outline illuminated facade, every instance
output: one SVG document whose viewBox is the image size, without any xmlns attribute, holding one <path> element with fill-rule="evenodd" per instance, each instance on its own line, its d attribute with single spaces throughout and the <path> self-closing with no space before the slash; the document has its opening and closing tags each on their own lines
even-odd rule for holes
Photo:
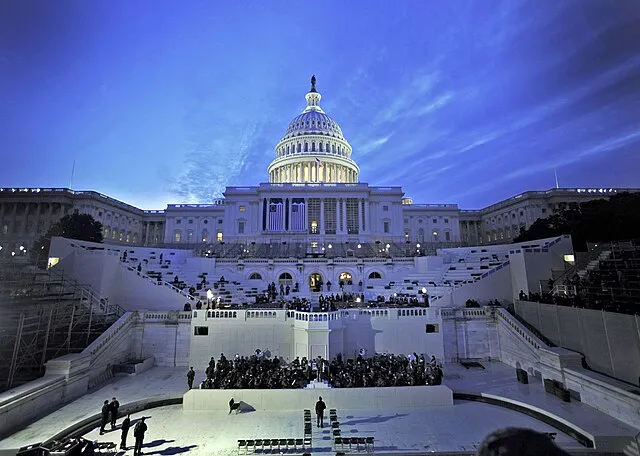
<svg viewBox="0 0 640 456">
<path fill-rule="evenodd" d="M 103 224 L 105 243 L 192 248 L 217 243 L 254 245 L 259 244 L 289 243 L 308 246 L 307 250 L 320 251 L 335 243 L 386 245 L 390 243 L 415 246 L 425 244 L 434 247 L 452 247 L 462 244 L 474 245 L 508 242 L 537 219 L 546 217 L 556 210 L 596 198 L 605 198 L 619 191 L 639 191 L 635 189 L 556 189 L 526 192 L 479 210 L 460 210 L 456 204 L 416 204 L 404 195 L 401 187 L 373 187 L 359 181 L 359 167 L 352 158 L 352 149 L 338 124 L 322 110 L 314 76 L 303 112 L 292 120 L 275 149 L 275 158 L 268 167 L 269 182 L 247 187 L 227 187 L 223 198 L 208 204 L 169 204 L 165 210 L 142 210 L 94 191 L 75 191 L 68 189 L 0 188 L 0 253 L 24 251 L 61 216 L 74 212 L 89 214 Z"/>
</svg>

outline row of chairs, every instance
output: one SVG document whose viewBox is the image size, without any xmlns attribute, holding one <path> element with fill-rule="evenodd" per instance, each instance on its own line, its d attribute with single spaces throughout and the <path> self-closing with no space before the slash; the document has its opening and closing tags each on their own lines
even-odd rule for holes
<svg viewBox="0 0 640 456">
<path fill-rule="evenodd" d="M 250 451 L 255 452 L 259 449 L 264 452 L 267 449 L 270 453 L 274 450 L 281 451 L 283 450 L 288 451 L 292 449 L 296 451 L 300 448 L 304 450 L 311 447 L 311 440 L 304 438 L 302 439 L 290 438 L 284 439 L 238 439 L 238 453 L 244 450 L 244 454 L 248 454 Z"/>
<path fill-rule="evenodd" d="M 347 445 L 351 451 L 355 445 L 357 451 L 364 450 L 368 452 L 373 452 L 374 448 L 374 437 L 334 437 L 334 443 L 336 450 L 339 445 L 343 451 Z"/>
<path fill-rule="evenodd" d="M 312 436 L 312 428 L 311 413 L 310 409 L 305 409 L 304 412 L 304 438 L 307 439 L 311 440 Z"/>
</svg>

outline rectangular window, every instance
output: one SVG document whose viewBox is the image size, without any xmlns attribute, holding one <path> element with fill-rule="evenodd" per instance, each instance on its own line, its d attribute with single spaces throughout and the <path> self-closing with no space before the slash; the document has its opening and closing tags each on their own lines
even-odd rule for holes
<svg viewBox="0 0 640 456">
<path fill-rule="evenodd" d="M 425 332 L 428 333 L 439 333 L 439 324 L 426 324 L 425 327 Z"/>
<path fill-rule="evenodd" d="M 447 218 L 445 218 L 444 221 L 445 224 L 448 224 L 449 223 L 449 219 Z"/>
<path fill-rule="evenodd" d="M 177 219 L 176 222 L 176 224 L 181 224 L 182 222 L 182 220 L 181 219 Z"/>
<path fill-rule="evenodd" d="M 197 336 L 207 336 L 208 334 L 208 327 L 206 326 L 195 326 L 194 329 L 194 335 Z"/>
<path fill-rule="evenodd" d="M 437 219 L 435 218 L 432 220 L 433 224 L 437 224 Z"/>
<path fill-rule="evenodd" d="M 218 232 L 217 235 L 217 241 L 220 242 L 223 240 L 223 234 L 222 232 Z"/>
<path fill-rule="evenodd" d="M 347 230 L 348 234 L 359 234 L 359 228 L 358 205 L 358 198 L 346 198 L 346 214 Z"/>
<path fill-rule="evenodd" d="M 446 241 L 450 241 L 451 240 L 450 237 L 450 233 L 451 232 L 447 231 L 445 233 L 445 239 Z"/>
<path fill-rule="evenodd" d="M 318 231 L 318 226 L 320 218 L 320 198 L 309 198 L 308 201 L 307 210 L 308 220 L 309 234 L 317 234 L 319 230 Z"/>
<path fill-rule="evenodd" d="M 188 222 L 188 224 L 193 224 L 193 219 L 189 219 Z"/>
<path fill-rule="evenodd" d="M 223 222 L 223 220 L 222 219 L 218 219 L 218 224 L 222 224 Z"/>
<path fill-rule="evenodd" d="M 390 222 L 388 221 L 384 221 L 383 224 L 383 232 L 385 233 L 389 233 L 390 231 Z"/>
<path fill-rule="evenodd" d="M 246 206 L 241 205 L 240 207 L 239 205 L 239 212 L 245 212 L 246 210 Z"/>
<path fill-rule="evenodd" d="M 245 226 L 245 222 L 243 221 L 238 221 L 238 233 L 240 234 L 244 234 Z"/>
<path fill-rule="evenodd" d="M 387 205 L 383 205 L 383 211 L 389 211 L 389 206 Z"/>
<path fill-rule="evenodd" d="M 324 201 L 324 214 L 325 234 L 329 234 L 333 235 L 336 234 L 337 226 L 336 214 L 337 206 L 337 198 L 326 198 Z"/>
</svg>

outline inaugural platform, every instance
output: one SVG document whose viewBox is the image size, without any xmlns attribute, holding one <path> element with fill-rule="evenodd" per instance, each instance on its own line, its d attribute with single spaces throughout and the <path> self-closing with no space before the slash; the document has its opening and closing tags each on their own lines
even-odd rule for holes
<svg viewBox="0 0 640 456">
<path fill-rule="evenodd" d="M 448 406 L 453 406 L 453 393 L 449 387 L 442 385 L 435 386 L 371 388 L 344 388 L 275 390 L 261 389 L 256 390 L 246 389 L 213 390 L 205 389 L 192 389 L 183 395 L 183 410 L 196 411 L 229 410 L 229 401 L 232 397 L 235 402 L 240 402 L 239 412 L 256 411 L 291 411 L 312 408 L 320 394 L 329 407 L 353 410 L 363 409 L 378 410 Z"/>
</svg>

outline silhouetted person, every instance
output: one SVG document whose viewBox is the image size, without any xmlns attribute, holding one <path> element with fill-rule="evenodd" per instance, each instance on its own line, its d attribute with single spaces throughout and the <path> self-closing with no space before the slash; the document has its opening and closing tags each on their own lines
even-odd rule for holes
<svg viewBox="0 0 640 456">
<path fill-rule="evenodd" d="M 128 416 L 123 420 L 121 427 L 121 440 L 120 449 L 122 450 L 126 450 L 126 443 L 128 432 L 130 428 L 131 423 L 130 419 L 130 415 L 126 415 Z"/>
<path fill-rule="evenodd" d="M 240 405 L 240 401 L 236 403 L 232 397 L 229 402 L 229 414 L 231 414 L 231 412 L 235 410 L 236 412 L 237 413 L 238 413 Z"/>
<path fill-rule="evenodd" d="M 113 397 L 111 403 L 109 404 L 110 414 L 111 430 L 115 429 L 120 404 L 119 403 L 116 399 L 117 398 Z"/>
<path fill-rule="evenodd" d="M 326 409 L 326 405 L 322 399 L 322 397 L 319 397 L 319 400 L 316 402 L 315 409 L 316 414 L 317 418 L 317 426 L 322 428 L 323 426 L 324 410 Z"/>
<path fill-rule="evenodd" d="M 141 450 L 143 443 L 145 433 L 147 430 L 147 426 L 145 422 L 145 417 L 142 417 L 136 425 L 134 429 L 135 444 L 134 451 L 134 455 L 138 454 L 142 454 Z"/>
<path fill-rule="evenodd" d="M 187 374 L 188 384 L 189 389 L 192 389 L 195 376 L 195 372 L 193 367 L 191 367 Z"/>
<path fill-rule="evenodd" d="M 477 456 L 570 456 L 566 452 L 561 449 L 554 443 L 550 437 L 545 434 L 528 429 L 520 428 L 506 428 L 494 432 L 485 437 L 477 452 Z"/>
<path fill-rule="evenodd" d="M 109 413 L 110 409 L 108 400 L 105 400 L 102 407 L 101 412 L 101 420 L 100 435 L 104 434 L 106 424 L 109 422 Z"/>
</svg>

